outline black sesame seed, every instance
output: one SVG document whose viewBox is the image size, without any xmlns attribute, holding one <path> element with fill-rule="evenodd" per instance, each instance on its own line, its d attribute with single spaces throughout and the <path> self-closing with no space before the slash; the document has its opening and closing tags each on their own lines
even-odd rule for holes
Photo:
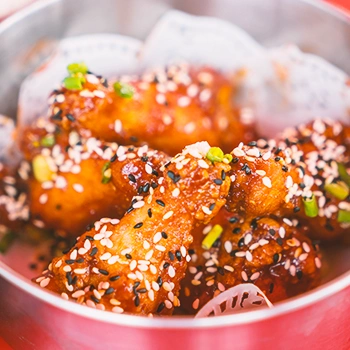
<svg viewBox="0 0 350 350">
<path fill-rule="evenodd" d="M 117 155 L 116 154 L 112 156 L 110 160 L 110 162 L 115 162 L 117 158 Z"/>
<path fill-rule="evenodd" d="M 137 292 L 143 294 L 147 292 L 147 289 L 145 288 L 141 288 L 137 290 Z"/>
<path fill-rule="evenodd" d="M 63 249 L 62 254 L 67 254 L 70 250 L 70 248 L 68 248 L 64 250 Z"/>
<path fill-rule="evenodd" d="M 212 246 L 214 248 L 219 248 L 221 244 L 221 241 L 219 237 L 218 239 L 216 239 Z"/>
<path fill-rule="evenodd" d="M 274 283 L 271 283 L 269 287 L 269 293 L 273 293 L 274 287 Z"/>
<path fill-rule="evenodd" d="M 212 203 L 211 205 L 210 203 L 209 210 L 212 211 L 213 211 L 215 207 L 216 203 Z"/>
<path fill-rule="evenodd" d="M 127 253 L 126 255 L 125 253 L 125 257 L 128 259 L 132 259 L 132 256 L 131 255 Z"/>
<path fill-rule="evenodd" d="M 152 188 L 154 189 L 158 187 L 158 184 L 154 182 L 152 182 L 151 185 Z"/>
<path fill-rule="evenodd" d="M 142 156 L 141 159 L 141 161 L 146 162 L 148 161 L 148 156 Z"/>
<path fill-rule="evenodd" d="M 118 275 L 110 277 L 110 279 L 108 280 L 113 281 L 117 281 L 120 277 L 121 276 Z"/>
<path fill-rule="evenodd" d="M 152 219 L 152 211 L 150 207 L 147 212 L 150 219 L 151 217 Z"/>
<path fill-rule="evenodd" d="M 178 261 L 180 262 L 182 257 L 181 252 L 177 250 L 175 253 L 175 255 Z"/>
<path fill-rule="evenodd" d="M 303 189 L 307 186 L 303 183 L 300 183 L 299 185 L 301 189 Z"/>
<path fill-rule="evenodd" d="M 57 113 L 50 117 L 54 120 L 58 120 L 58 121 L 62 120 L 62 110 L 59 110 Z"/>
<path fill-rule="evenodd" d="M 134 283 L 133 288 L 133 289 L 137 290 L 135 289 L 139 287 L 141 283 L 138 281 Z"/>
<path fill-rule="evenodd" d="M 301 280 L 303 276 L 303 272 L 300 270 L 299 269 L 296 273 L 297 278 L 300 280 Z"/>
<path fill-rule="evenodd" d="M 195 250 L 193 249 L 189 249 L 188 252 L 189 255 L 191 255 L 195 254 Z"/>
<path fill-rule="evenodd" d="M 245 245 L 244 242 L 244 238 L 242 237 L 238 242 L 238 247 L 240 247 L 240 248 L 244 246 Z"/>
<path fill-rule="evenodd" d="M 70 284 L 71 286 L 72 281 L 72 277 L 71 272 L 67 272 L 66 275 L 67 281 L 69 286 Z"/>
<path fill-rule="evenodd" d="M 224 170 L 222 170 L 221 173 L 221 179 L 224 181 L 226 178 L 226 174 Z"/>
<path fill-rule="evenodd" d="M 75 120 L 74 116 L 71 114 L 66 114 L 66 116 L 69 121 L 74 122 Z"/>
<path fill-rule="evenodd" d="M 166 262 L 165 264 L 164 262 L 163 268 L 166 269 L 170 266 L 170 263 Z"/>
<path fill-rule="evenodd" d="M 231 251 L 230 255 L 231 257 L 235 257 L 237 252 L 239 252 L 239 250 L 235 250 Z"/>
<path fill-rule="evenodd" d="M 89 290 L 92 291 L 95 289 L 94 285 L 90 285 Z"/>
<path fill-rule="evenodd" d="M 168 237 L 168 235 L 163 231 L 162 230 L 161 234 L 164 239 L 167 239 Z"/>
<path fill-rule="evenodd" d="M 132 174 L 128 174 L 128 177 L 131 182 L 136 183 L 136 179 L 134 175 Z"/>
<path fill-rule="evenodd" d="M 143 226 L 143 222 L 139 222 L 141 223 L 137 223 L 134 227 L 134 229 L 137 229 L 142 227 Z"/>
<path fill-rule="evenodd" d="M 74 263 L 76 261 L 72 259 L 69 259 L 64 261 L 69 265 Z"/>
<path fill-rule="evenodd" d="M 283 242 L 282 237 L 281 239 L 280 237 L 276 239 L 277 243 L 281 246 L 283 245 Z"/>
<path fill-rule="evenodd" d="M 110 287 L 105 291 L 105 295 L 108 295 L 114 292 L 116 290 L 112 287 Z"/>
<path fill-rule="evenodd" d="M 248 146 L 253 146 L 251 147 L 257 146 L 257 142 L 256 141 L 252 141 L 248 143 Z"/>
<path fill-rule="evenodd" d="M 255 230 L 255 228 L 256 230 L 258 226 L 257 221 L 257 219 L 256 218 L 252 220 L 250 224 L 250 227 Z"/>
<path fill-rule="evenodd" d="M 159 313 L 164 309 L 165 305 L 165 303 L 163 302 L 161 302 L 158 307 L 157 309 L 157 313 Z"/>
<path fill-rule="evenodd" d="M 216 185 L 222 185 L 223 181 L 220 179 L 215 179 L 214 182 Z"/>
<path fill-rule="evenodd" d="M 269 234 L 273 236 L 275 235 L 276 231 L 273 229 L 269 229 Z"/>
<path fill-rule="evenodd" d="M 108 274 L 109 276 L 109 272 L 103 269 L 99 269 L 99 272 L 102 274 L 107 276 Z"/>
<path fill-rule="evenodd" d="M 239 160 L 239 158 L 235 157 L 232 159 L 232 163 L 237 163 Z"/>
<path fill-rule="evenodd" d="M 90 299 L 91 297 L 91 301 L 92 300 L 96 303 L 100 303 L 100 300 L 98 299 L 93 295 L 91 295 Z"/>
<path fill-rule="evenodd" d="M 75 285 L 77 281 L 77 276 L 74 276 L 74 277 L 71 282 L 71 285 Z"/>
<path fill-rule="evenodd" d="M 137 308 L 140 304 L 140 300 L 139 296 L 136 296 L 134 300 L 134 303 Z"/>
<path fill-rule="evenodd" d="M 280 254 L 276 253 L 273 255 L 273 259 L 274 263 L 277 263 L 279 259 L 279 255 Z"/>
<path fill-rule="evenodd" d="M 251 174 L 251 170 L 248 165 L 245 170 L 246 175 L 250 175 Z"/>
<path fill-rule="evenodd" d="M 91 231 L 94 226 L 94 224 L 90 224 L 86 226 L 86 231 Z"/>
<path fill-rule="evenodd" d="M 281 157 L 277 156 L 276 158 L 275 156 L 275 161 L 277 162 L 281 160 Z"/>
<path fill-rule="evenodd" d="M 248 166 L 246 163 L 242 166 L 241 170 L 245 170 Z"/>
<path fill-rule="evenodd" d="M 159 175 L 159 173 L 154 169 L 152 169 L 152 174 L 156 176 L 157 178 Z"/>
<path fill-rule="evenodd" d="M 163 281 L 160 275 L 157 280 L 158 285 L 161 287 L 163 283 Z"/>
<path fill-rule="evenodd" d="M 83 258 L 80 258 L 76 260 L 77 263 L 81 263 L 85 261 L 84 260 Z"/>
<path fill-rule="evenodd" d="M 293 210 L 295 213 L 300 211 L 300 206 L 299 208 L 298 206 L 293 209 Z"/>
<path fill-rule="evenodd" d="M 288 167 L 284 165 L 283 164 L 282 169 L 284 172 L 288 172 Z"/>
<path fill-rule="evenodd" d="M 235 234 L 237 234 L 241 232 L 241 228 L 237 227 L 238 228 L 234 228 L 232 232 Z"/>
<path fill-rule="evenodd" d="M 173 253 L 169 251 L 168 254 L 170 260 L 173 261 L 174 261 L 175 257 Z"/>
<path fill-rule="evenodd" d="M 229 220 L 230 223 L 236 223 L 238 220 L 239 219 L 235 217 L 231 217 Z"/>
<path fill-rule="evenodd" d="M 157 199 L 156 202 L 157 204 L 163 207 L 165 207 L 165 203 L 161 200 Z"/>
<path fill-rule="evenodd" d="M 92 248 L 92 249 L 89 255 L 91 256 L 89 257 L 93 257 L 98 251 L 98 248 L 96 247 Z"/>
<path fill-rule="evenodd" d="M 148 183 L 144 185 L 143 188 L 143 192 L 146 193 L 148 192 L 150 188 L 150 184 Z"/>
<path fill-rule="evenodd" d="M 130 139 L 132 142 L 138 142 L 138 138 L 135 136 L 131 136 Z"/>
<path fill-rule="evenodd" d="M 37 269 L 37 264 L 35 263 L 30 263 L 29 266 L 29 268 L 33 270 Z"/>
<path fill-rule="evenodd" d="M 134 210 L 133 206 L 132 206 L 128 208 L 126 212 L 127 214 Z"/>
<path fill-rule="evenodd" d="M 94 241 L 94 238 L 92 236 L 88 235 L 86 235 L 85 238 L 90 241 Z"/>
<path fill-rule="evenodd" d="M 225 273 L 223 268 L 221 267 L 217 267 L 217 270 L 220 275 L 224 276 Z"/>
</svg>

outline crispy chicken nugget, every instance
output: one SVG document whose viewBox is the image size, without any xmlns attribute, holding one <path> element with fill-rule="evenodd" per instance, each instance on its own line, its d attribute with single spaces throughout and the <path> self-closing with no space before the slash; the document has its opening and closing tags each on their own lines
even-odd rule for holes
<svg viewBox="0 0 350 350">
<path fill-rule="evenodd" d="M 187 263 L 190 259 L 188 252 L 192 239 L 191 232 L 196 225 L 210 221 L 225 203 L 231 180 L 225 176 L 230 167 L 222 162 L 211 163 L 205 157 L 210 147 L 204 142 L 188 147 L 164 167 L 164 176 L 159 187 L 155 189 L 145 198 L 137 203 L 137 207 L 122 218 L 120 222 L 115 219 L 103 219 L 96 223 L 93 229 L 80 237 L 74 247 L 63 257 L 54 259 L 42 276 L 35 280 L 40 286 L 61 294 L 65 298 L 71 298 L 89 306 L 110 310 L 118 313 L 129 312 L 146 315 L 153 314 L 171 314 L 175 306 L 179 306 L 178 296 L 181 280 L 185 274 Z M 220 184 L 215 183 L 216 179 L 221 179 Z"/>
</svg>

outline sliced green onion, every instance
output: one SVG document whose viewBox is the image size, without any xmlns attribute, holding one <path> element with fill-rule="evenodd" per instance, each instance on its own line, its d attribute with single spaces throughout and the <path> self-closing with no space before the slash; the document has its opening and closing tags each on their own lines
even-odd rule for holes
<svg viewBox="0 0 350 350">
<path fill-rule="evenodd" d="M 52 178 L 53 173 L 50 168 L 46 158 L 42 155 L 38 155 L 33 158 L 32 165 L 34 176 L 37 181 L 41 182 L 50 181 Z"/>
<path fill-rule="evenodd" d="M 225 154 L 224 159 L 225 160 L 226 159 L 227 160 L 227 164 L 228 164 L 232 161 L 233 157 L 231 154 Z"/>
<path fill-rule="evenodd" d="M 82 84 L 85 81 L 82 81 L 81 77 L 66 77 L 63 82 L 64 87 L 69 90 L 82 90 L 83 87 Z"/>
<path fill-rule="evenodd" d="M 343 223 L 349 223 L 350 221 L 350 211 L 343 210 L 339 210 L 338 212 L 338 216 L 337 218 L 338 222 Z"/>
<path fill-rule="evenodd" d="M 4 234 L 4 235 L 0 240 L 0 253 L 5 253 L 9 248 L 15 239 L 15 235 L 11 232 L 8 232 Z"/>
<path fill-rule="evenodd" d="M 341 181 L 338 181 L 340 182 L 327 184 L 324 187 L 326 191 L 335 197 L 341 200 L 344 200 L 349 194 L 349 188 L 345 182 Z"/>
<path fill-rule="evenodd" d="M 304 208 L 306 216 L 311 217 L 317 217 L 318 213 L 318 206 L 317 201 L 314 195 L 313 194 L 311 198 L 303 198 Z"/>
<path fill-rule="evenodd" d="M 102 184 L 106 184 L 110 182 L 112 176 L 112 172 L 110 168 L 110 166 L 111 162 L 106 162 L 103 167 L 102 170 Z"/>
<path fill-rule="evenodd" d="M 218 225 L 215 225 L 209 232 L 206 236 L 202 242 L 202 247 L 205 249 L 210 249 L 215 242 L 220 236 L 222 234 L 223 230 L 222 226 Z"/>
<path fill-rule="evenodd" d="M 86 74 L 88 72 L 88 68 L 85 63 L 81 62 L 82 63 L 73 63 L 68 65 L 67 68 L 68 71 L 70 75 L 76 74 L 79 73 Z"/>
<path fill-rule="evenodd" d="M 119 95 L 120 97 L 125 98 L 132 98 L 134 94 L 134 88 L 130 85 L 125 83 L 117 82 L 113 85 L 115 93 Z"/>
<path fill-rule="evenodd" d="M 47 135 L 41 139 L 41 145 L 45 147 L 53 147 L 51 146 L 55 145 L 55 139 L 54 135 Z"/>
<path fill-rule="evenodd" d="M 347 171 L 346 166 L 342 163 L 338 163 L 338 172 L 340 177 L 346 184 L 350 186 L 350 176 Z"/>
<path fill-rule="evenodd" d="M 222 162 L 224 158 L 224 154 L 222 150 L 218 147 L 211 147 L 206 156 L 206 158 L 212 162 Z"/>
</svg>

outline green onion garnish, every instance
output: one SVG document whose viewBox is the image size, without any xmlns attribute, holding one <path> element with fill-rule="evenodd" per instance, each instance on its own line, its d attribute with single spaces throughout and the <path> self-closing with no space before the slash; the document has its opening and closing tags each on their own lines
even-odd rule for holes
<svg viewBox="0 0 350 350">
<path fill-rule="evenodd" d="M 15 239 L 15 235 L 11 232 L 7 232 L 0 240 L 0 253 L 5 253 L 9 248 Z"/>
<path fill-rule="evenodd" d="M 224 159 L 227 159 L 228 163 L 230 163 L 232 161 L 233 157 L 231 154 L 225 154 Z"/>
<path fill-rule="evenodd" d="M 43 182 L 47 181 L 52 180 L 53 173 L 50 168 L 46 158 L 42 155 L 38 155 L 33 158 L 32 165 L 34 176 L 36 180 L 42 183 Z"/>
<path fill-rule="evenodd" d="M 304 208 L 306 216 L 311 217 L 316 217 L 318 214 L 318 206 L 317 201 L 314 195 L 313 194 L 311 198 L 303 198 Z"/>
<path fill-rule="evenodd" d="M 83 82 L 81 77 L 66 77 L 63 82 L 64 87 L 69 90 L 82 90 L 83 86 L 82 85 Z"/>
<path fill-rule="evenodd" d="M 220 236 L 223 231 L 223 230 L 222 226 L 218 225 L 215 225 L 209 232 L 206 236 L 202 242 L 202 247 L 205 249 L 210 249 L 215 242 Z"/>
<path fill-rule="evenodd" d="M 224 158 L 224 154 L 222 150 L 218 147 L 211 147 L 206 156 L 206 158 L 212 162 L 222 162 Z"/>
<path fill-rule="evenodd" d="M 54 135 L 47 135 L 41 139 L 41 145 L 45 147 L 53 147 L 51 146 L 55 145 L 55 139 Z"/>
<path fill-rule="evenodd" d="M 115 93 L 119 95 L 120 97 L 125 98 L 132 98 L 134 94 L 134 88 L 130 85 L 125 83 L 117 82 L 113 85 Z"/>
<path fill-rule="evenodd" d="M 326 191 L 335 197 L 341 200 L 344 200 L 349 194 L 349 188 L 346 183 L 342 181 L 337 181 L 339 182 L 335 183 L 326 184 L 324 187 Z"/>
<path fill-rule="evenodd" d="M 343 223 L 349 223 L 350 221 L 350 211 L 343 210 L 339 210 L 338 212 L 338 216 L 337 218 L 338 222 Z"/>
<path fill-rule="evenodd" d="M 110 168 L 110 162 L 106 162 L 103 167 L 102 170 L 102 184 L 106 184 L 110 182 L 112 176 L 112 172 Z"/>
<path fill-rule="evenodd" d="M 70 75 L 76 74 L 79 73 L 86 74 L 88 72 L 88 68 L 85 63 L 81 62 L 82 63 L 73 63 L 68 65 L 67 68 L 68 71 Z"/>
<path fill-rule="evenodd" d="M 338 163 L 338 172 L 340 177 L 346 184 L 350 186 L 350 176 L 347 171 L 346 166 L 342 163 Z"/>
</svg>

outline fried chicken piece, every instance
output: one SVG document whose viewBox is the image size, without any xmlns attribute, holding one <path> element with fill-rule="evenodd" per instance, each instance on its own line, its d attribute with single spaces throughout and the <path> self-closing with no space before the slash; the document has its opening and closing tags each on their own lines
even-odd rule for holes
<svg viewBox="0 0 350 350">
<path fill-rule="evenodd" d="M 137 208 L 124 216 L 121 220 L 103 219 L 95 224 L 94 228 L 80 237 L 74 247 L 64 257 L 54 259 L 45 273 L 35 281 L 41 286 L 60 294 L 65 298 L 72 298 L 89 306 L 110 310 L 118 313 L 127 312 L 147 315 L 152 314 L 171 314 L 175 306 L 179 305 L 178 296 L 180 281 L 183 277 L 189 260 L 188 250 L 192 240 L 191 232 L 196 225 L 210 221 L 225 203 L 231 180 L 224 175 L 230 167 L 222 162 L 213 164 L 204 158 L 210 146 L 204 142 L 188 147 L 164 167 L 164 177 L 158 187 L 142 201 L 138 202 Z M 219 178 L 224 178 L 219 185 L 213 181 Z M 179 258 L 177 252 L 181 252 Z"/>
<path fill-rule="evenodd" d="M 349 147 L 348 128 L 337 122 L 316 120 L 308 125 L 299 127 L 296 133 L 280 142 L 259 140 L 246 146 L 241 145 L 233 150 L 232 171 L 230 175 L 234 181 L 231 187 L 228 199 L 228 209 L 244 216 L 256 217 L 272 214 L 303 219 L 311 229 L 309 234 L 316 239 L 332 240 L 344 237 L 348 229 L 350 218 L 349 188 L 350 182 L 348 173 L 349 155 Z M 342 175 L 338 168 L 343 167 Z"/>
<path fill-rule="evenodd" d="M 226 220 L 222 222 L 223 232 L 221 236 L 210 250 L 202 249 L 200 239 L 195 240 L 192 246 L 198 255 L 196 262 L 190 262 L 186 277 L 182 283 L 183 290 L 180 295 L 181 311 L 187 314 L 194 314 L 212 298 L 229 288 L 242 283 L 254 283 L 264 292 L 270 301 L 274 303 L 299 294 L 317 286 L 320 276 L 321 258 L 317 248 L 306 235 L 308 229 L 295 221 L 293 223 L 276 217 L 263 217 L 258 220 L 241 222 L 237 217 L 229 218 L 226 212 Z"/>
<path fill-rule="evenodd" d="M 111 217 L 118 218 L 122 217 L 128 208 L 132 209 L 132 199 L 137 195 L 144 196 L 152 189 L 158 186 L 158 179 L 161 173 L 160 168 L 169 158 L 164 153 L 152 150 L 145 146 L 138 148 L 132 146 L 126 147 L 115 144 L 106 144 L 91 138 L 79 142 L 68 149 L 59 144 L 41 150 L 40 154 L 34 156 L 32 162 L 34 175 L 28 180 L 29 201 L 31 216 L 43 227 L 63 231 L 73 237 L 85 231 L 86 226 L 102 217 Z"/>
<path fill-rule="evenodd" d="M 84 137 L 95 137 L 100 139 L 125 145 L 131 143 L 138 145 L 146 143 L 151 147 L 173 155 L 179 152 L 187 145 L 199 141 L 205 140 L 212 144 L 218 145 L 228 152 L 241 141 L 248 141 L 254 138 L 254 133 L 251 125 L 245 125 L 241 122 L 238 114 L 233 105 L 233 100 L 235 93 L 235 86 L 220 73 L 210 68 L 190 68 L 186 65 L 171 66 L 166 69 L 147 73 L 140 77 L 121 77 L 121 81 L 128 81 L 128 83 L 120 83 L 114 91 L 113 83 L 109 83 L 104 79 L 91 74 L 85 76 L 86 81 L 83 85 L 83 90 L 69 90 L 62 85 L 61 90 L 55 90 L 50 99 L 50 119 L 65 130 L 76 130 Z"/>
</svg>

